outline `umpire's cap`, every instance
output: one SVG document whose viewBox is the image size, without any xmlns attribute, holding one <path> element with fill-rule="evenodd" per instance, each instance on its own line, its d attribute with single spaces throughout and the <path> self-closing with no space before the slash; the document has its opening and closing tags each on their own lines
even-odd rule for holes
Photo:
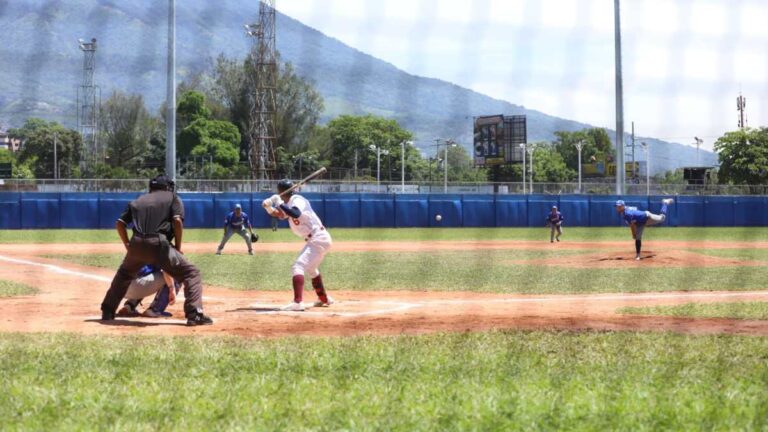
<svg viewBox="0 0 768 432">
<path fill-rule="evenodd" d="M 169 178 L 164 175 L 159 175 L 149 181 L 149 187 L 150 191 L 157 190 L 169 190 L 169 188 L 173 183 Z"/>
<path fill-rule="evenodd" d="M 283 179 L 278 182 L 277 187 L 278 192 L 283 192 L 293 187 L 293 182 L 289 179 Z"/>
</svg>

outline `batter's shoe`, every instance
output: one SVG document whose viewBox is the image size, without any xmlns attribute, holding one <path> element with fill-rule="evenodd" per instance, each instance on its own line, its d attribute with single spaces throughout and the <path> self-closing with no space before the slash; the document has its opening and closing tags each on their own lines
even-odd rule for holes
<svg viewBox="0 0 768 432">
<path fill-rule="evenodd" d="M 305 311 L 305 307 L 303 303 L 299 303 L 293 302 L 281 308 L 282 311 Z"/>
<path fill-rule="evenodd" d="M 187 321 L 186 325 L 188 326 L 209 325 L 213 325 L 213 320 L 209 317 L 205 315 L 201 312 L 196 313 L 191 315 L 187 315 Z"/>
<path fill-rule="evenodd" d="M 672 205 L 674 203 L 674 199 L 670 198 L 666 198 L 668 199 L 663 199 L 662 202 L 663 204 L 669 206 L 667 205 Z"/>
<path fill-rule="evenodd" d="M 324 302 L 320 300 L 318 300 L 313 303 L 313 307 L 328 307 L 333 304 L 335 303 L 335 301 L 331 296 L 327 296 L 327 302 Z"/>
</svg>

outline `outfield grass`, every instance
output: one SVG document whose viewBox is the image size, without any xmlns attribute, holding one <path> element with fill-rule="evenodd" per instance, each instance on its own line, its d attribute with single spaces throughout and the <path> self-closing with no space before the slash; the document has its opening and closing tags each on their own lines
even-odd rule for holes
<svg viewBox="0 0 768 432">
<path fill-rule="evenodd" d="M 412 241 L 435 240 L 457 241 L 468 240 L 536 240 L 547 241 L 549 237 L 549 228 L 536 228 L 398 228 L 354 229 L 333 228 L 329 230 L 336 241 Z M 768 230 L 738 227 L 698 228 L 682 228 L 654 227 L 646 231 L 644 239 L 653 240 L 768 241 Z M 119 238 L 113 228 L 106 230 L 0 230 L 0 243 L 119 243 Z M 586 228 L 566 226 L 563 241 L 627 240 L 631 247 L 631 235 L 627 227 Z M 220 242 L 222 233 L 222 229 L 186 229 L 184 236 L 184 242 Z M 279 242 L 297 239 L 286 227 L 275 232 L 265 229 L 257 230 L 263 242 Z"/>
<path fill-rule="evenodd" d="M 707 249 L 703 250 L 697 250 L 696 252 L 701 254 L 719 257 L 755 261 L 768 261 L 768 249 Z"/>
<path fill-rule="evenodd" d="M 675 268 L 639 267 L 608 269 L 587 269 L 514 264 L 513 261 L 537 258 L 546 258 L 554 262 L 560 257 L 585 251 L 547 250 L 481 250 L 428 253 L 378 252 L 359 252 L 329 253 L 321 267 L 328 290 L 368 291 L 391 290 L 465 291 L 505 293 L 567 293 L 644 292 L 681 290 L 743 290 L 764 289 L 768 278 L 768 267 L 748 267 Z M 253 256 L 243 255 L 188 254 L 189 259 L 201 269 L 205 283 L 241 290 L 290 290 L 290 268 L 296 253 L 270 253 Z M 83 265 L 107 268 L 116 270 L 122 258 L 123 254 L 96 254 L 92 255 L 50 255 L 49 257 Z"/>
<path fill-rule="evenodd" d="M 5 297 L 19 296 L 26 295 L 32 295 L 38 293 L 38 289 L 27 285 L 12 281 L 0 280 L 0 298 Z"/>
<path fill-rule="evenodd" d="M 248 340 L 233 338 L 96 337 L 65 335 L 0 335 L 0 415 L 5 430 L 390 430 L 403 431 L 426 430 L 760 430 L 768 427 L 768 338 L 729 336 L 688 336 L 675 334 L 508 332 L 411 337 L 291 338 L 276 340 Z"/>
<path fill-rule="evenodd" d="M 755 302 L 709 303 L 689 303 L 681 305 L 669 306 L 639 307 L 628 307 L 620 309 L 618 313 L 629 314 L 654 315 L 685 317 L 720 318 L 725 318 L 751 320 L 764 320 L 768 319 L 768 302 Z"/>
</svg>

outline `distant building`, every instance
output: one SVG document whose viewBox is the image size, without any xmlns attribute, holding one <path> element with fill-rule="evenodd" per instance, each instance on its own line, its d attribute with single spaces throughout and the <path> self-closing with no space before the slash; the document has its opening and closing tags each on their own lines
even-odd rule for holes
<svg viewBox="0 0 768 432">
<path fill-rule="evenodd" d="M 0 130 L 0 149 L 4 149 L 9 150 L 12 152 L 17 152 L 21 149 L 22 141 L 19 139 L 10 137 L 7 132 Z"/>
</svg>

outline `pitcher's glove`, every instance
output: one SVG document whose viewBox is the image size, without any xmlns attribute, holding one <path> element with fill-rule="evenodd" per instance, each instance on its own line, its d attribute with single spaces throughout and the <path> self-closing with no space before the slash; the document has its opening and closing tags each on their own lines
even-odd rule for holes
<svg viewBox="0 0 768 432">
<path fill-rule="evenodd" d="M 251 233 L 251 241 L 253 242 L 257 242 L 259 238 L 257 234 L 255 233 Z"/>
</svg>

